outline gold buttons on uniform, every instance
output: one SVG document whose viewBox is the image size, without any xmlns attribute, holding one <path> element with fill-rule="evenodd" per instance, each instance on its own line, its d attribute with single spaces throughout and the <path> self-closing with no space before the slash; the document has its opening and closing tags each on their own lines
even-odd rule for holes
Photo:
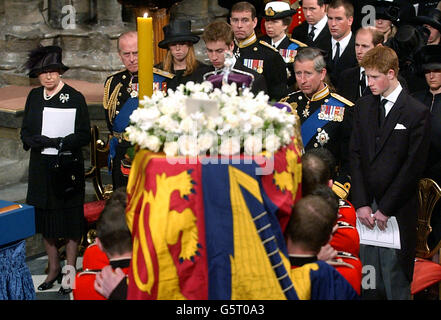
<svg viewBox="0 0 441 320">
<path fill-rule="evenodd" d="M 314 143 L 314 147 L 317 148 L 318 147 L 318 143 Z"/>
<path fill-rule="evenodd" d="M 122 79 L 126 79 L 126 75 L 124 75 L 123 74 Z"/>
<path fill-rule="evenodd" d="M 323 130 L 321 128 L 317 128 L 317 132 L 321 132 Z"/>
<path fill-rule="evenodd" d="M 254 47 L 253 50 L 256 51 L 259 49 L 256 47 Z"/>
</svg>

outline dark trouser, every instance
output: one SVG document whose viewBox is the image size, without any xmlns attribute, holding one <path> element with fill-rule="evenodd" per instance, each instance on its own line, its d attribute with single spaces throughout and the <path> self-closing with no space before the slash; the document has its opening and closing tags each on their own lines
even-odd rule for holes
<svg viewBox="0 0 441 320">
<path fill-rule="evenodd" d="M 404 268 L 400 265 L 397 254 L 399 250 L 395 249 L 368 245 L 360 245 L 360 258 L 364 269 L 362 285 L 362 291 L 361 296 L 363 300 L 408 300 L 412 297 L 410 289 L 411 283 L 406 275 Z M 375 274 L 375 281 L 366 281 L 368 277 L 374 277 L 373 271 Z"/>
<path fill-rule="evenodd" d="M 126 151 L 127 153 L 128 146 L 121 144 L 119 144 L 116 148 L 116 152 L 115 156 L 112 161 L 112 178 L 113 190 L 115 190 L 120 187 L 127 186 L 128 181 L 128 177 L 126 177 L 122 174 L 121 169 L 121 162 L 125 157 Z"/>
</svg>

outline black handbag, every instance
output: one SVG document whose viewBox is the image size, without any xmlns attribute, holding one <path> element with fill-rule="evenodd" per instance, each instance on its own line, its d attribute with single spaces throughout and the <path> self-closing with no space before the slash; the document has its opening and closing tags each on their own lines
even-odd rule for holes
<svg viewBox="0 0 441 320">
<path fill-rule="evenodd" d="M 57 157 L 56 161 L 51 169 L 51 178 L 55 194 L 57 197 L 64 198 L 69 197 L 81 191 L 84 185 L 84 171 L 82 163 L 79 157 L 75 155 L 70 151 L 59 151 Z"/>
</svg>

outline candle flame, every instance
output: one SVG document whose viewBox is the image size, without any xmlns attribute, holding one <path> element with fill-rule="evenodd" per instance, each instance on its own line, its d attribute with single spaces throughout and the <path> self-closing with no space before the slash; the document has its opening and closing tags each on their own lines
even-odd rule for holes
<svg viewBox="0 0 441 320">
<path fill-rule="evenodd" d="M 146 13 L 148 12 L 144 13 L 143 17 L 146 18 L 148 17 L 148 13 Z"/>
</svg>

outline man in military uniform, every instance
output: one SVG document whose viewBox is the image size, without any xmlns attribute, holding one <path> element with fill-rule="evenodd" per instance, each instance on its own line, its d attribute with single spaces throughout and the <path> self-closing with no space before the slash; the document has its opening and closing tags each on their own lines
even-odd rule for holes
<svg viewBox="0 0 441 320">
<path fill-rule="evenodd" d="M 112 137 L 117 139 L 117 143 L 114 139 L 113 147 L 111 151 L 111 160 L 109 164 L 109 168 L 112 172 L 112 182 L 114 191 L 119 187 L 127 185 L 127 178 L 121 172 L 121 162 L 124 158 L 128 147 L 130 147 L 130 143 L 122 138 L 122 133 L 114 130 L 115 120 L 123 107 L 129 98 L 136 98 L 138 94 L 138 56 L 137 33 L 133 30 L 120 35 L 117 42 L 118 53 L 121 60 L 125 67 L 125 69 L 110 76 L 106 79 L 104 95 L 103 100 L 103 104 L 107 126 Z"/>
<path fill-rule="evenodd" d="M 292 20 L 292 16 L 296 11 L 291 9 L 289 4 L 283 1 L 272 1 L 267 4 L 265 8 L 265 27 L 267 34 L 260 39 L 263 40 L 277 49 L 284 60 L 285 61 L 288 73 L 288 84 L 290 85 L 294 84 L 295 80 L 293 66 L 295 56 L 299 47 L 306 47 L 306 44 L 287 36 L 286 32 Z"/>
<path fill-rule="evenodd" d="M 230 25 L 224 21 L 216 20 L 205 27 L 202 37 L 205 43 L 208 57 L 212 65 L 209 70 L 204 76 L 204 79 L 212 82 L 215 88 L 220 88 L 224 80 L 224 72 L 229 72 L 228 80 L 234 83 L 235 81 L 239 88 L 243 86 L 248 87 L 247 83 L 250 82 L 250 88 L 253 93 L 257 95 L 261 91 L 267 92 L 267 87 L 264 76 L 238 63 L 231 51 L 234 49 L 234 34 Z M 227 57 L 231 57 L 230 61 Z M 253 80 L 249 80 L 251 77 Z"/>
<path fill-rule="evenodd" d="M 349 192 L 350 186 L 348 150 L 349 140 L 351 132 L 352 112 L 353 103 L 346 99 L 334 93 L 331 93 L 329 87 L 324 81 L 326 74 L 326 64 L 320 49 L 307 47 L 303 48 L 298 51 L 294 65 L 296 80 L 300 90 L 292 93 L 282 100 L 287 102 L 296 110 L 301 122 L 301 132 L 303 143 L 305 150 L 323 147 L 329 149 L 336 159 L 338 170 L 333 176 L 334 182 L 332 189 L 340 198 L 345 199 Z"/>
<path fill-rule="evenodd" d="M 114 191 L 119 187 L 127 185 L 128 179 L 121 171 L 121 161 L 125 159 L 125 155 L 131 144 L 123 138 L 123 134 L 129 123 L 129 118 L 133 110 L 137 108 L 138 104 L 138 56 L 137 31 L 129 31 L 120 35 L 117 42 L 118 53 L 121 60 L 126 68 L 110 76 L 106 79 L 103 99 L 103 105 L 108 129 L 112 137 L 109 142 L 110 150 L 109 168 L 112 172 L 112 182 Z M 165 91 L 167 90 L 165 79 L 174 76 L 160 69 L 154 69 L 154 88 Z"/>
<path fill-rule="evenodd" d="M 235 37 L 235 43 L 234 54 L 240 63 L 256 71 L 264 76 L 268 87 L 268 94 L 271 100 L 279 100 L 287 94 L 287 76 L 285 63 L 276 48 L 273 47 L 264 41 L 258 41 L 254 29 L 257 24 L 256 10 L 253 5 L 247 2 L 239 2 L 234 5 L 231 10 L 231 16 L 230 21 Z"/>
</svg>

